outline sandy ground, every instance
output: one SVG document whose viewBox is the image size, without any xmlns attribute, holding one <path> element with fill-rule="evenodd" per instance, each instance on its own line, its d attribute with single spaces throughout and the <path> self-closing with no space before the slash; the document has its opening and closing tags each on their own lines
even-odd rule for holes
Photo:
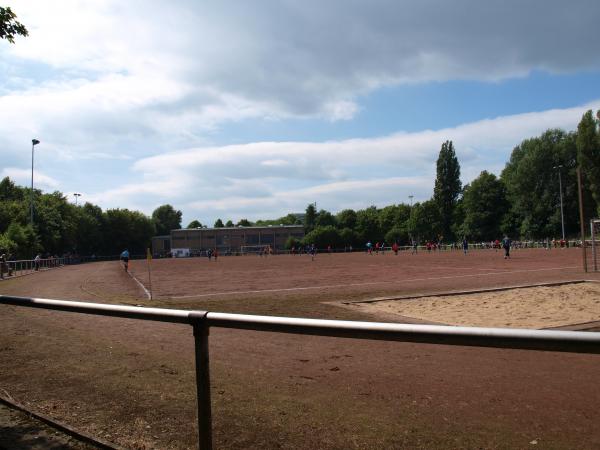
<svg viewBox="0 0 600 450">
<path fill-rule="evenodd" d="M 532 328 L 537 329 L 570 325 L 596 321 L 600 321 L 600 283 L 576 283 L 558 286 L 544 287 L 521 288 L 492 292 L 461 295 L 425 297 L 414 299 L 403 299 L 361 304 L 360 307 L 369 312 L 379 313 L 389 318 L 394 316 L 409 317 L 434 322 L 460 326 L 504 327 L 517 328 Z"/>
</svg>

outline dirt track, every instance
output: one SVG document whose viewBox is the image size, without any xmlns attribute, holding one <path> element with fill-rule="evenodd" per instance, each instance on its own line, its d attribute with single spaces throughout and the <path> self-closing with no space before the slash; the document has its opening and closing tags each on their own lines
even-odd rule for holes
<svg viewBox="0 0 600 450">
<path fill-rule="evenodd" d="M 352 448 L 528 448 L 537 444 L 539 448 L 600 448 L 598 418 L 600 357 L 595 356 L 362 341 L 328 338 L 286 336 L 268 333 L 215 330 L 211 332 L 211 369 L 215 439 L 217 447 Z M 195 418 L 192 335 L 189 327 L 31 310 L 2 306 L 0 312 L 3 326 L 0 335 L 0 386 L 20 401 L 83 430 L 129 447 L 183 448 L 195 446 Z M 583 278 L 575 251 L 542 252 L 538 250 L 517 254 L 507 263 L 493 252 L 475 253 L 463 259 L 461 254 L 382 256 L 319 255 L 314 265 L 307 257 L 276 257 L 267 259 L 221 258 L 217 264 L 202 260 L 156 261 L 152 279 L 161 298 L 156 305 L 207 308 L 212 310 L 358 319 L 370 319 L 357 311 L 336 306 L 332 301 L 399 294 Z M 64 268 L 0 284 L 0 293 L 147 305 L 143 292 L 114 262 Z M 212 296 L 168 300 L 167 295 L 193 295 L 199 292 Z M 185 278 L 164 283 L 170 270 Z M 133 271 L 142 279 L 144 266 L 134 261 Z M 218 295 L 214 293 L 250 290 L 266 292 Z M 272 291 L 291 287 L 311 287 L 303 290 Z M 293 274 L 296 265 L 304 265 L 300 275 Z M 243 278 L 231 279 L 236 272 Z"/>
</svg>

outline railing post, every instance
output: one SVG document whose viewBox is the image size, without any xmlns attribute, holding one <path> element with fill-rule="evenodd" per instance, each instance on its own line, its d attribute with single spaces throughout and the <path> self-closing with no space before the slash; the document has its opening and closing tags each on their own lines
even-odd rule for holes
<svg viewBox="0 0 600 450">
<path fill-rule="evenodd" d="M 207 312 L 203 311 L 194 311 L 189 313 L 189 318 L 193 328 L 195 344 L 195 362 L 197 394 L 198 445 L 199 450 L 212 450 L 212 430 L 211 407 L 209 361 L 209 328 L 206 320 Z"/>
</svg>

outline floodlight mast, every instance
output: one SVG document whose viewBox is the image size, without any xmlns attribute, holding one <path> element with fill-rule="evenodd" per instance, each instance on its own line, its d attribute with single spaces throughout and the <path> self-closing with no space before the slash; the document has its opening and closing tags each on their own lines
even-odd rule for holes
<svg viewBox="0 0 600 450">
<path fill-rule="evenodd" d="M 34 198 L 33 184 L 34 168 L 34 147 L 40 143 L 41 142 L 37 139 L 32 139 L 32 153 L 31 176 L 31 186 L 30 209 L 30 223 L 33 227 L 34 215 L 34 208 L 33 204 Z"/>
<path fill-rule="evenodd" d="M 559 181 L 559 188 L 560 204 L 561 218 L 562 236 L 562 240 L 565 241 L 565 232 L 564 221 L 563 202 L 562 187 L 561 168 L 563 168 L 563 165 L 556 165 L 558 166 L 553 166 L 554 169 L 558 169 Z"/>
</svg>

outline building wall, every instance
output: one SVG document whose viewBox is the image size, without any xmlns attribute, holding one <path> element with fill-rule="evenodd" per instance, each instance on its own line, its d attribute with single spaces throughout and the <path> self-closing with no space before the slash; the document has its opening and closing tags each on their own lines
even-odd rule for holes
<svg viewBox="0 0 600 450">
<path fill-rule="evenodd" d="M 255 245 L 268 245 L 275 250 L 284 250 L 286 241 L 291 236 L 301 240 L 304 236 L 304 230 L 302 226 L 273 226 L 271 227 L 235 227 L 190 229 L 172 230 L 170 238 L 171 248 L 189 248 L 192 252 L 197 251 L 202 251 L 211 248 L 216 248 L 221 252 L 239 252 L 242 246 Z"/>
<path fill-rule="evenodd" d="M 171 249 L 170 243 L 171 243 L 171 235 L 166 235 L 164 236 L 156 236 L 152 238 L 151 247 L 152 245 L 152 254 L 156 256 L 161 255 L 166 255 Z"/>
</svg>

